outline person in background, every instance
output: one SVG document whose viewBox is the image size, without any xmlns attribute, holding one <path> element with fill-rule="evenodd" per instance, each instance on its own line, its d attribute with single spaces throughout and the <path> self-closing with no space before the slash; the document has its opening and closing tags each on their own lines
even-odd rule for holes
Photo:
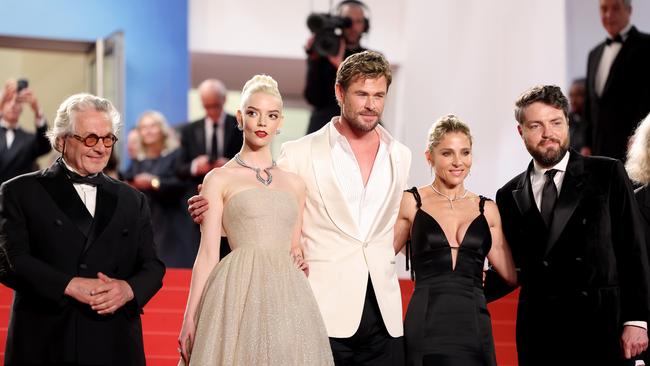
<svg viewBox="0 0 650 366">
<path fill-rule="evenodd" d="M 595 47 L 590 53 L 588 59 L 585 107 L 585 118 L 588 125 L 586 152 L 595 155 L 607 156 L 621 160 L 625 159 L 629 141 L 635 127 L 650 111 L 650 39 L 650 34 L 643 33 L 630 23 L 632 12 L 632 0 L 599 0 L 601 22 L 608 35 L 607 39 Z"/>
<path fill-rule="evenodd" d="M 164 116 L 159 111 L 146 111 L 139 117 L 136 128 L 139 145 L 135 155 L 140 158 L 132 161 L 130 166 L 122 175 L 123 179 L 146 195 L 151 209 L 152 221 L 154 236 L 158 254 L 167 267 L 182 268 L 191 268 L 196 254 L 192 239 L 193 224 L 185 212 L 185 200 L 184 195 L 187 190 L 187 183 L 178 178 L 175 172 L 175 165 L 179 156 L 178 141 L 174 131 L 169 126 Z"/>
<path fill-rule="evenodd" d="M 650 190 L 649 186 L 650 182 L 650 113 L 637 127 L 633 136 L 625 165 L 627 171 L 632 181 L 640 185 L 635 191 L 635 196 L 642 215 L 645 230 L 646 246 L 650 255 Z M 650 364 L 650 354 L 646 351 L 644 360 L 646 364 Z"/>
<path fill-rule="evenodd" d="M 360 43 L 362 36 L 369 31 L 369 19 L 367 15 L 367 7 L 363 2 L 356 0 L 344 0 L 337 5 L 337 16 L 350 19 L 351 25 L 343 29 L 340 39 L 339 53 L 332 55 L 322 55 L 317 53 L 313 46 L 315 35 L 311 36 L 307 43 L 306 49 L 307 55 L 307 71 L 306 82 L 303 94 L 307 101 L 313 108 L 310 118 L 307 133 L 315 132 L 328 123 L 332 117 L 339 115 L 340 111 L 332 85 L 335 85 L 337 69 L 344 59 L 353 54 L 367 50 Z"/>
<path fill-rule="evenodd" d="M 586 83 L 585 79 L 575 79 L 572 83 L 569 90 L 569 100 L 570 104 L 569 121 L 569 139 L 571 148 L 584 154 L 588 154 L 588 150 L 584 148 L 586 139 L 587 127 L 587 123 L 584 116 L 585 84 Z"/>
<path fill-rule="evenodd" d="M 45 134 L 47 130 L 47 124 L 35 93 L 26 85 L 26 81 L 22 79 L 20 84 L 15 80 L 11 79 L 6 82 L 1 101 L 0 132 L 0 184 L 18 175 L 39 169 L 36 162 L 37 158 L 51 151 L 51 146 Z M 28 104 L 34 114 L 35 133 L 26 132 L 19 125 L 19 120 L 22 113 L 24 104 Z"/>
<path fill-rule="evenodd" d="M 183 180 L 190 183 L 186 197 L 197 194 L 198 185 L 202 183 L 206 174 L 214 168 L 222 166 L 238 152 L 243 142 L 241 132 L 236 129 L 237 123 L 235 117 L 225 112 L 224 107 L 227 92 L 225 84 L 217 79 L 205 79 L 198 87 L 199 94 L 206 116 L 190 123 L 186 124 L 180 128 L 180 153 L 176 168 L 177 175 Z M 199 225 L 194 225 L 192 239 L 196 253 L 200 239 Z M 224 236 L 221 243 L 220 258 L 224 257 L 231 251 L 227 240 Z"/>
</svg>

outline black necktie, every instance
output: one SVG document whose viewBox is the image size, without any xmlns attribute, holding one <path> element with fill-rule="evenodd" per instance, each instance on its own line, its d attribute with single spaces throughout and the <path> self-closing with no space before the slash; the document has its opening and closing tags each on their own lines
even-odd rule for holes
<svg viewBox="0 0 650 366">
<path fill-rule="evenodd" d="M 217 123 L 213 123 L 213 129 L 211 139 L 211 143 L 210 160 L 212 161 L 216 161 L 218 157 L 217 135 L 218 126 Z"/>
<path fill-rule="evenodd" d="M 61 158 L 57 161 L 64 171 L 66 175 L 72 183 L 82 184 L 86 184 L 96 186 L 103 184 L 104 180 L 103 173 L 99 173 L 91 175 L 86 176 L 82 176 L 68 169 L 63 162 Z"/>
<path fill-rule="evenodd" d="M 621 35 L 619 34 L 618 34 L 613 38 L 607 38 L 606 41 L 606 45 L 610 45 L 613 43 L 623 43 L 623 39 Z"/>
<path fill-rule="evenodd" d="M 544 173 L 545 175 L 545 181 L 542 192 L 541 209 L 541 214 L 544 220 L 548 227 L 550 227 L 553 215 L 554 208 L 558 195 L 557 188 L 553 179 L 558 170 L 554 169 L 550 169 Z"/>
</svg>

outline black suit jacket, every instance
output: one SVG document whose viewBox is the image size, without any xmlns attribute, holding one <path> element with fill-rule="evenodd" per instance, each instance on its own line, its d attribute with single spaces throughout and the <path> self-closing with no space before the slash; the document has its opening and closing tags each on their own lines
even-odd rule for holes
<svg viewBox="0 0 650 366">
<path fill-rule="evenodd" d="M 530 176 L 533 165 L 502 187 L 497 194 L 497 202 L 502 218 L 504 233 L 509 244 L 519 273 L 520 290 L 517 321 L 517 346 L 520 365 L 577 364 L 589 364 L 616 365 L 621 364 L 619 341 L 623 323 L 627 321 L 645 321 L 648 317 L 648 263 L 638 209 L 629 180 L 620 161 L 602 157 L 584 157 L 572 150 L 550 228 L 546 227 L 532 195 Z"/>
<path fill-rule="evenodd" d="M 106 182 L 98 187 L 94 220 L 90 215 L 73 186 L 57 162 L 48 169 L 21 176 L 4 183 L 0 189 L 0 246 L 6 249 L 10 269 L 1 282 L 15 290 L 7 338 L 5 365 L 42 364 L 145 365 L 140 314 L 144 305 L 162 286 L 164 266 L 157 256 L 152 238 L 149 209 L 144 195 L 125 184 L 104 176 Z M 64 295 L 65 288 L 73 277 L 96 278 L 98 271 L 111 277 L 127 281 L 133 290 L 134 298 L 113 314 L 105 316 L 96 314 L 89 306 Z"/>
<path fill-rule="evenodd" d="M 190 169 L 192 160 L 200 155 L 209 154 L 206 148 L 205 123 L 205 118 L 189 123 L 182 127 L 180 131 L 181 141 L 181 152 L 177 172 L 180 177 L 186 179 L 192 179 L 195 185 L 201 183 L 204 176 L 196 177 L 192 177 Z M 241 149 L 243 142 L 243 133 L 237 129 L 237 122 L 234 116 L 227 114 L 224 123 L 224 157 L 231 159 Z"/>
<path fill-rule="evenodd" d="M 47 130 L 47 124 L 36 130 L 35 134 L 28 133 L 19 128 L 15 130 L 15 137 L 10 149 L 6 148 L 6 135 L 4 130 L 0 128 L 0 184 L 16 176 L 37 170 L 36 161 L 38 157 L 47 153 L 51 150 L 51 145 L 45 134 Z"/>
<path fill-rule="evenodd" d="M 650 54 L 650 35 L 640 32 L 633 26 L 611 67 L 602 95 L 598 97 L 595 90 L 596 75 L 602 54 L 605 47 L 605 42 L 601 43 L 590 52 L 588 59 L 585 107 L 585 116 L 589 126 L 587 146 L 591 146 L 593 155 L 602 155 L 624 160 L 626 154 L 628 140 L 637 125 L 650 111 Z"/>
</svg>

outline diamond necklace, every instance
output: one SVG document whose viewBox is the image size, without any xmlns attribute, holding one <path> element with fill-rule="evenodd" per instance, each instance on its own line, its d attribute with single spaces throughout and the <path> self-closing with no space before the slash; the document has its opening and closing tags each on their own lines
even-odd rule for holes
<svg viewBox="0 0 650 366">
<path fill-rule="evenodd" d="M 272 181 L 272 176 L 270 170 L 276 166 L 276 162 L 272 160 L 272 165 L 269 167 L 263 169 L 255 167 L 249 165 L 240 157 L 240 153 L 237 153 L 234 157 L 235 161 L 240 165 L 244 167 L 255 171 L 257 180 L 266 186 L 270 185 Z M 265 172 L 268 178 L 264 179 L 260 174 L 262 170 Z"/>
<path fill-rule="evenodd" d="M 468 191 L 466 188 L 464 192 L 460 197 L 456 197 L 452 198 L 436 189 L 432 182 L 430 185 L 434 192 L 441 196 L 445 198 L 449 201 L 450 207 L 453 211 L 453 201 L 461 200 L 462 199 L 466 198 Z"/>
</svg>

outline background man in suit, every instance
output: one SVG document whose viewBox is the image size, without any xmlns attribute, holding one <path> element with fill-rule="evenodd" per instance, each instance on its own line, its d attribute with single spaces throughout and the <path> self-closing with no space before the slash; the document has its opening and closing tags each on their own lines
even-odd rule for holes
<svg viewBox="0 0 650 366">
<path fill-rule="evenodd" d="M 180 131 L 181 139 L 181 152 L 177 172 L 180 177 L 191 182 L 188 193 L 188 197 L 197 193 L 197 186 L 202 183 L 204 176 L 213 168 L 220 167 L 233 157 L 241 149 L 243 142 L 243 135 L 237 128 L 237 123 L 234 116 L 226 113 L 223 108 L 226 101 L 226 87 L 219 79 L 206 79 L 199 85 L 198 91 L 207 116 L 183 126 Z M 199 225 L 195 225 L 193 233 L 194 237 L 192 241 L 195 245 L 191 258 L 196 256 L 200 239 Z M 222 238 L 220 253 L 221 259 L 231 251 L 226 238 Z M 187 264 L 187 267 L 191 267 L 193 262 Z"/>
<path fill-rule="evenodd" d="M 341 113 L 319 130 L 298 140 L 283 144 L 278 166 L 285 170 L 298 174 L 306 183 L 307 195 L 303 216 L 302 242 L 309 267 L 309 280 L 327 329 L 336 365 L 400 366 L 404 364 L 401 294 L 395 268 L 393 241 L 393 227 L 396 220 L 403 190 L 406 186 L 411 162 L 411 152 L 379 125 L 383 111 L 385 98 L 392 79 L 390 66 L 385 58 L 377 52 L 366 51 L 349 56 L 339 67 L 335 89 Z M 207 208 L 207 202 L 199 196 L 190 198 L 190 212 L 198 223 L 202 220 L 202 214 Z"/>
<path fill-rule="evenodd" d="M 40 109 L 37 99 L 32 90 L 27 87 L 17 91 L 17 80 L 7 80 L 2 98 L 0 125 L 0 184 L 18 175 L 33 171 L 37 169 L 36 159 L 40 156 L 48 153 L 51 148 L 46 136 L 47 126 L 43 113 Z M 28 103 L 34 113 L 34 121 L 36 128 L 35 134 L 26 132 L 18 125 L 23 109 L 23 103 Z"/>
<path fill-rule="evenodd" d="M 363 2 L 356 0 L 343 0 L 336 7 L 338 16 L 350 19 L 351 25 L 342 30 L 338 55 L 321 55 L 315 50 L 314 43 L 317 36 L 313 34 L 308 41 L 306 49 L 307 55 L 307 71 L 305 87 L 303 93 L 304 97 L 313 108 L 308 127 L 307 134 L 317 131 L 329 122 L 331 118 L 338 115 L 340 111 L 332 85 L 336 82 L 337 69 L 344 59 L 351 55 L 366 50 L 360 44 L 362 36 L 369 31 L 369 19 L 366 13 L 368 9 Z"/>
<path fill-rule="evenodd" d="M 108 161 L 116 139 L 114 134 L 119 128 L 119 114 L 108 100 L 85 94 L 77 94 L 66 99 L 59 108 L 53 128 L 48 133 L 51 144 L 63 156 L 47 169 L 20 176 L 4 183 L 0 189 L 0 252 L 7 256 L 1 261 L 9 266 L 1 282 L 15 290 L 6 345 L 5 365 L 145 365 L 140 314 L 145 304 L 162 286 L 164 266 L 155 253 L 149 211 L 144 195 L 126 184 L 105 176 L 102 172 Z"/>
<path fill-rule="evenodd" d="M 608 34 L 609 38 L 594 48 L 588 56 L 586 105 L 585 111 L 589 129 L 586 146 L 590 148 L 591 154 L 611 157 L 623 160 L 625 158 L 629 139 L 636 126 L 650 111 L 650 48 L 650 35 L 639 32 L 629 21 L 632 11 L 631 0 L 600 0 L 600 12 L 602 24 Z"/>
<path fill-rule="evenodd" d="M 600 157 L 584 157 L 572 150 L 568 153 L 568 101 L 557 86 L 537 86 L 527 91 L 517 100 L 515 112 L 519 133 L 533 160 L 526 171 L 511 180 L 497 192 L 497 202 L 503 218 L 503 229 L 518 268 L 521 291 L 519 297 L 517 324 L 517 347 L 520 365 L 582 364 L 587 365 L 624 365 L 624 358 L 636 357 L 647 348 L 648 284 L 648 264 L 639 213 L 630 183 L 620 160 Z"/>
</svg>

